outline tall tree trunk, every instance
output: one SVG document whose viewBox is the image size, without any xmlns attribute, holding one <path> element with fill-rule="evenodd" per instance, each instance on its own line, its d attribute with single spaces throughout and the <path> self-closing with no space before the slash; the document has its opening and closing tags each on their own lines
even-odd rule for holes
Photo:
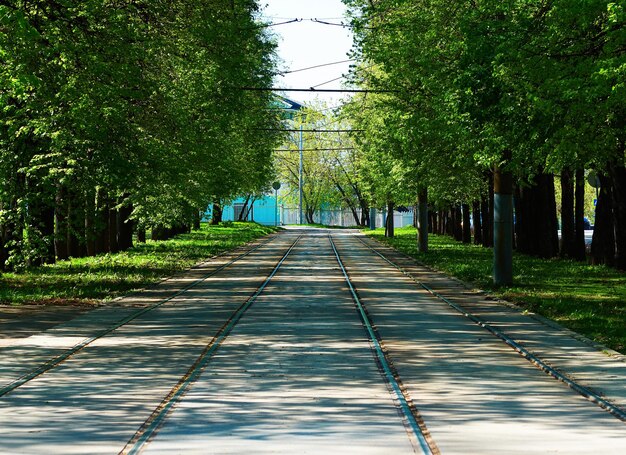
<svg viewBox="0 0 626 455">
<path fill-rule="evenodd" d="M 437 217 L 437 212 L 433 210 L 429 210 L 429 228 L 428 233 L 432 234 L 436 233 Z"/>
<path fill-rule="evenodd" d="M 360 221 L 361 221 L 360 225 L 364 227 L 369 226 L 370 224 L 370 220 L 369 207 L 367 207 L 367 204 L 364 208 L 361 204 L 361 214 Z"/>
<path fill-rule="evenodd" d="M 485 235 L 486 242 L 486 246 L 493 247 L 494 245 L 494 217 L 495 209 L 494 174 L 490 172 L 488 175 L 489 190 L 487 204 L 487 219 L 482 221 L 487 228 L 486 237 Z"/>
<path fill-rule="evenodd" d="M 0 270 L 5 270 L 8 268 L 7 263 L 9 256 L 9 250 L 8 243 L 14 239 L 15 227 L 14 221 L 10 219 L 1 224 L 0 225 Z M 5 205 L 0 202 L 0 209 L 6 210 L 8 205 L 9 210 L 12 208 L 10 204 Z"/>
<path fill-rule="evenodd" d="M 119 252 L 119 248 L 117 234 L 117 209 L 111 207 L 114 207 L 114 203 L 111 201 L 109 205 L 108 216 L 108 230 L 107 228 L 108 236 L 108 241 L 107 243 L 109 252 L 114 253 Z"/>
<path fill-rule="evenodd" d="M 465 243 L 471 243 L 472 239 L 471 238 L 471 231 L 470 210 L 470 206 L 467 204 L 462 204 L 462 214 L 463 218 L 462 225 L 463 228 L 462 233 L 462 241 Z"/>
<path fill-rule="evenodd" d="M 70 257 L 80 258 L 85 256 L 86 252 L 84 227 L 85 219 L 84 196 L 79 190 L 73 189 L 69 189 L 67 193 L 68 199 L 68 235 L 67 240 Z"/>
<path fill-rule="evenodd" d="M 394 212 L 395 202 L 387 202 L 387 216 L 385 230 L 385 237 L 392 238 L 395 236 L 394 217 Z"/>
<path fill-rule="evenodd" d="M 96 252 L 96 220 L 95 222 L 96 214 L 96 207 L 95 192 L 87 191 L 85 197 L 85 215 L 84 222 L 85 238 L 86 252 L 87 256 L 95 256 Z"/>
<path fill-rule="evenodd" d="M 193 226 L 194 230 L 200 230 L 201 228 L 201 221 L 203 213 L 199 210 L 194 211 Z"/>
<path fill-rule="evenodd" d="M 512 283 L 513 279 L 512 252 L 513 224 L 513 178 L 511 173 L 496 166 L 494 170 L 493 182 L 494 200 L 493 221 L 494 221 L 493 234 L 494 251 L 493 270 L 493 277 L 495 285 L 508 285 Z"/>
<path fill-rule="evenodd" d="M 584 169 L 578 169 L 575 174 L 575 229 L 574 244 L 572 254 L 572 258 L 583 262 L 586 258 L 585 227 L 584 224 L 585 196 L 585 180 Z"/>
<path fill-rule="evenodd" d="M 492 212 L 490 212 L 490 200 L 488 196 L 481 198 L 481 204 L 482 226 L 482 245 L 485 247 L 489 247 L 493 246 L 492 239 L 493 220 L 492 216 Z"/>
<path fill-rule="evenodd" d="M 58 184 L 55 199 L 55 206 L 54 210 L 55 216 L 54 244 L 55 248 L 55 255 L 58 260 L 63 260 L 69 258 L 68 241 L 68 226 L 69 222 L 68 213 L 68 208 L 67 191 L 65 186 L 61 184 Z"/>
<path fill-rule="evenodd" d="M 117 232 L 118 248 L 123 252 L 133 247 L 133 232 L 134 224 L 132 219 L 130 218 L 133 211 L 132 203 L 128 200 L 130 195 L 126 194 L 120 200 L 120 207 L 118 211 L 117 222 Z"/>
<path fill-rule="evenodd" d="M 477 200 L 472 203 L 472 213 L 474 232 L 474 244 L 478 245 L 482 244 L 482 229 L 481 210 L 481 206 L 480 201 Z"/>
<path fill-rule="evenodd" d="M 454 237 L 454 212 L 452 208 L 447 209 L 449 210 L 444 210 L 443 214 L 444 214 L 445 231 L 444 234 L 446 234 L 450 236 L 450 237 Z"/>
<path fill-rule="evenodd" d="M 95 254 L 105 253 L 109 251 L 109 243 L 108 214 L 109 210 L 108 197 L 105 191 L 101 188 L 97 188 L 95 198 L 95 216 L 94 220 L 96 237 L 95 238 Z"/>
<path fill-rule="evenodd" d="M 238 217 L 237 221 L 241 222 L 247 219 L 248 211 L 248 206 L 251 196 L 252 195 L 248 195 L 245 200 Z"/>
<path fill-rule="evenodd" d="M 561 217 L 561 256 L 570 258 L 574 257 L 575 241 L 575 228 L 574 205 L 574 180 L 572 170 L 566 167 L 561 172 L 561 188 L 562 194 Z"/>
<path fill-rule="evenodd" d="M 453 228 L 453 232 L 454 238 L 458 241 L 463 241 L 463 219 L 462 206 L 459 204 L 455 204 L 452 210 Z"/>
<path fill-rule="evenodd" d="M 592 240 L 591 251 L 591 260 L 592 264 L 605 264 L 611 266 L 615 263 L 615 222 L 613 214 L 612 205 L 613 196 L 609 178 L 603 174 L 599 174 L 600 184 L 600 191 L 596 206 L 594 231 Z"/>
<path fill-rule="evenodd" d="M 38 266 L 42 264 L 53 263 L 55 259 L 54 240 L 54 207 L 51 202 L 43 195 L 39 193 L 29 194 L 28 207 L 29 220 L 25 223 L 29 231 L 29 235 L 39 236 L 46 247 L 38 252 L 40 256 L 31 258 L 29 265 Z"/>
<path fill-rule="evenodd" d="M 425 253 L 428 251 L 429 214 L 428 205 L 428 191 L 426 187 L 420 190 L 418 197 L 418 209 L 417 211 L 418 215 L 417 219 L 418 237 L 418 247 L 420 252 Z"/>
<path fill-rule="evenodd" d="M 626 167 L 622 165 L 609 166 L 609 175 L 612 188 L 612 204 L 615 227 L 615 267 L 621 270 L 626 270 Z"/>
<path fill-rule="evenodd" d="M 220 204 L 218 203 L 214 203 L 213 206 L 212 214 L 211 225 L 217 225 L 221 223 L 222 221 L 223 210 Z"/>
<path fill-rule="evenodd" d="M 519 211 L 516 211 L 516 221 L 519 225 L 517 240 L 517 247 L 520 252 L 543 258 L 551 258 L 557 256 L 559 251 L 558 230 L 554 184 L 554 177 L 550 174 L 536 174 L 532 186 L 520 188 Z"/>
</svg>

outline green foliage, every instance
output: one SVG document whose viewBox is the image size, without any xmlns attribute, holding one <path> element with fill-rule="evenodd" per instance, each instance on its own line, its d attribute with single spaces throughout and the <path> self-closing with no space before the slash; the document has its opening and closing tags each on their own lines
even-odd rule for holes
<svg viewBox="0 0 626 455">
<path fill-rule="evenodd" d="M 353 149 L 354 144 L 350 137 L 344 133 L 304 131 L 302 135 L 303 157 L 303 209 L 309 223 L 313 223 L 312 214 L 324 208 L 356 208 L 361 206 L 362 200 L 361 187 L 356 175 L 357 170 L 356 155 Z M 291 137 L 285 141 L 281 149 L 286 151 L 275 153 L 275 165 L 279 180 L 284 183 L 282 200 L 296 207 L 299 202 L 299 155 L 300 133 L 294 133 Z M 350 128 L 350 124 L 341 120 L 323 104 L 315 104 L 307 107 L 294 117 L 294 121 L 290 123 L 290 127 L 296 130 L 301 127 L 305 130 L 345 130 Z"/>
<path fill-rule="evenodd" d="M 452 5 L 448 1 L 381 0 L 374 2 L 363 0 L 344 0 L 350 9 L 356 36 L 354 54 L 360 61 L 353 71 L 353 82 L 365 88 L 385 90 L 385 94 L 367 95 L 367 102 L 345 112 L 366 130 L 361 146 L 375 152 L 374 156 L 389 155 L 389 167 L 395 159 L 401 161 L 438 202 L 469 201 L 484 191 L 480 176 L 494 164 L 504 164 L 522 181 L 531 179 L 538 170 L 558 172 L 564 167 L 605 169 L 608 163 L 624 164 L 626 93 L 626 22 L 623 2 L 557 0 L 548 2 L 532 0 L 463 2 Z"/>
<path fill-rule="evenodd" d="M 7 273 L 0 276 L 0 304 L 18 304 L 27 303 L 44 304 L 48 302 L 61 303 L 65 301 L 89 303 L 98 300 L 107 300 L 156 282 L 163 278 L 184 270 L 207 258 L 241 245 L 273 231 L 273 228 L 261 226 L 253 223 L 232 223 L 222 226 L 209 226 L 204 224 L 200 230 L 178 236 L 173 240 L 140 244 L 125 252 L 61 261 L 55 264 L 33 268 L 20 272 Z"/>
<path fill-rule="evenodd" d="M 121 5 L 101 1 L 29 2 L 13 0 L 0 4 L 0 202 L 2 237 L 13 265 L 24 266 L 32 251 L 21 236 L 34 240 L 36 228 L 49 209 L 82 211 L 108 198 L 117 207 L 133 207 L 132 218 L 144 226 L 171 226 L 186 222 L 213 201 L 230 198 L 245 192 L 261 191 L 272 178 L 270 153 L 278 138 L 270 131 L 279 125 L 278 117 L 266 109 L 271 100 L 271 93 L 241 91 L 240 86 L 269 86 L 275 73 L 274 40 L 258 20 L 259 7 L 254 0 L 197 2 L 186 0 L 167 2 L 141 0 Z M 74 229 L 84 244 L 89 235 Z M 61 194 L 69 200 L 70 210 Z M 43 235 L 50 241 L 51 232 Z"/>
<path fill-rule="evenodd" d="M 626 274 L 603 266 L 592 266 L 582 263 L 560 259 L 545 260 L 519 254 L 515 255 L 516 266 L 513 286 L 495 289 L 491 278 L 493 253 L 492 249 L 458 242 L 446 236 L 432 236 L 430 252 L 418 253 L 415 241 L 416 232 L 412 227 L 396 230 L 396 238 L 385 238 L 383 230 L 376 230 L 371 235 L 427 265 L 451 275 L 518 305 L 523 309 L 541 314 L 618 351 L 626 354 Z"/>
</svg>

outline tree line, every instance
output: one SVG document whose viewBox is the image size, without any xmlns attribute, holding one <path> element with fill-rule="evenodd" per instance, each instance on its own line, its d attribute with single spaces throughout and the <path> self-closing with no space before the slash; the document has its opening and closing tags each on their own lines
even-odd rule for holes
<svg viewBox="0 0 626 455">
<path fill-rule="evenodd" d="M 0 10 L 0 270 L 31 266 L 63 259 L 129 249 L 134 239 L 144 241 L 149 230 L 153 239 L 163 239 L 197 224 L 209 201 L 220 202 L 242 193 L 258 192 L 272 180 L 271 151 L 275 146 L 280 119 L 268 109 L 272 94 L 264 92 L 246 92 L 238 89 L 244 86 L 269 86 L 276 71 L 274 40 L 258 17 L 260 9 L 254 0 L 164 1 L 152 0 L 122 1 L 81 0 L 55 1 L 2 0 Z"/>
<path fill-rule="evenodd" d="M 429 229 L 467 239 L 472 215 L 476 242 L 490 245 L 508 241 L 522 252 L 542 257 L 564 256 L 584 261 L 584 186 L 590 170 L 599 176 L 600 186 L 591 254 L 592 262 L 626 268 L 626 3 L 594 0 L 526 0 L 518 1 L 474 0 L 462 2 L 410 0 L 343 0 L 349 8 L 356 41 L 353 53 L 358 62 L 351 76 L 351 83 L 371 91 L 355 98 L 343 112 L 363 134 L 355 134 L 377 205 L 413 202 L 421 207 L 423 234 Z M 561 191 L 561 242 L 558 237 L 555 175 Z M 427 248 L 427 238 L 423 235 L 419 246 Z"/>
</svg>

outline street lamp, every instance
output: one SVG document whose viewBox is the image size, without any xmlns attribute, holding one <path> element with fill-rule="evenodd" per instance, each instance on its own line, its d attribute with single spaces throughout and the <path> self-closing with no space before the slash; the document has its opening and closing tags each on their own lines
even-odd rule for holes
<svg viewBox="0 0 626 455">
<path fill-rule="evenodd" d="M 300 127 L 299 148 L 299 224 L 302 225 L 303 223 L 303 126 L 301 123 Z"/>
<path fill-rule="evenodd" d="M 280 182 L 276 181 L 272 185 L 275 191 L 275 226 L 278 226 L 278 190 L 279 190 L 281 186 Z"/>
<path fill-rule="evenodd" d="M 303 224 L 303 126 L 302 122 L 307 115 L 302 113 L 303 105 L 299 103 L 281 96 L 276 95 L 277 102 L 283 106 L 281 108 L 284 112 L 283 116 L 287 120 L 293 120 L 296 113 L 300 113 L 301 118 L 300 133 L 298 144 L 299 152 L 299 174 L 298 178 L 299 204 L 299 224 Z"/>
</svg>

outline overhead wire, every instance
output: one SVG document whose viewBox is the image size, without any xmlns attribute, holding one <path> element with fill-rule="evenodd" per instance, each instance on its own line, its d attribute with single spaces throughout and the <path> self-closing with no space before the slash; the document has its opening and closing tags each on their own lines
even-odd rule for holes
<svg viewBox="0 0 626 455">
<path fill-rule="evenodd" d="M 335 65 L 350 62 L 357 61 L 354 59 L 349 59 L 345 60 L 333 62 L 322 64 L 312 66 L 295 70 L 280 72 L 281 75 L 290 74 L 298 72 L 305 71 L 318 68 Z"/>
</svg>

